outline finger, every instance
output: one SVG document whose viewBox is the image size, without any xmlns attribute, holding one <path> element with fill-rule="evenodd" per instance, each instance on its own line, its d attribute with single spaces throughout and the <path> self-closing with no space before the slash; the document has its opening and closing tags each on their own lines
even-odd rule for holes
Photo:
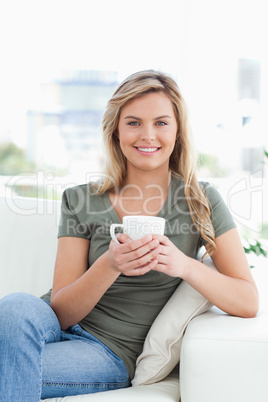
<svg viewBox="0 0 268 402">
<path fill-rule="evenodd" d="M 170 251 L 169 247 L 165 246 L 162 244 L 160 244 L 159 249 L 159 255 L 164 256 L 168 256 Z"/>
<path fill-rule="evenodd" d="M 155 259 L 153 260 L 145 266 L 142 266 L 134 269 L 130 271 L 127 275 L 128 276 L 139 276 L 143 275 L 147 273 L 154 268 L 157 264 L 157 260 Z"/>
<path fill-rule="evenodd" d="M 152 235 L 148 235 L 144 237 L 144 238 L 136 240 L 132 240 L 122 245 L 122 253 L 128 253 L 137 250 L 143 246 L 146 245 L 152 241 Z"/>
<path fill-rule="evenodd" d="M 158 264 L 165 265 L 169 264 L 168 263 L 168 257 L 164 255 L 159 253 L 157 256 Z"/>
<path fill-rule="evenodd" d="M 142 246 L 137 249 L 132 249 L 136 246 L 132 244 L 135 242 L 133 241 L 127 244 L 118 244 L 111 240 L 110 246 L 115 259 L 117 265 L 121 267 L 120 269 L 122 273 L 127 273 L 131 270 L 142 266 L 147 264 L 160 252 L 157 248 L 159 244 L 158 240 L 152 240 L 152 241 Z M 137 243 L 140 244 L 140 242 Z"/>
<path fill-rule="evenodd" d="M 159 252 L 159 248 L 157 247 L 152 250 L 151 250 L 139 257 L 134 259 L 129 263 L 131 264 L 130 266 L 140 267 L 149 263 L 153 260 L 158 257 Z M 136 252 L 132 254 L 137 254 L 140 250 L 140 249 Z"/>
<path fill-rule="evenodd" d="M 146 266 L 150 263 L 155 259 L 157 259 L 159 252 L 160 251 L 156 248 L 153 250 L 151 250 L 145 254 L 141 256 L 128 261 L 124 261 L 124 267 L 125 265 L 124 272 L 129 272 L 138 268 L 140 268 L 144 266 Z"/>
<path fill-rule="evenodd" d="M 154 239 L 158 240 L 160 244 L 167 245 L 169 245 L 170 241 L 168 237 L 164 235 L 154 234 L 153 235 L 153 239 Z"/>
<path fill-rule="evenodd" d="M 116 237 L 119 242 L 123 244 L 125 243 L 129 243 L 133 241 L 127 234 L 123 233 L 124 234 L 120 233 L 122 234 L 117 234 Z"/>
<path fill-rule="evenodd" d="M 167 265 L 159 261 L 159 258 L 157 258 L 158 262 L 153 268 L 150 268 L 153 270 L 165 273 L 168 273 L 166 272 L 167 270 Z"/>
<path fill-rule="evenodd" d="M 136 261 L 140 259 L 145 256 L 147 256 L 147 259 L 152 255 L 148 253 L 150 253 L 154 250 L 157 249 L 157 254 L 159 253 L 159 249 L 158 248 L 159 244 L 158 240 L 154 240 L 138 248 L 133 250 L 128 253 L 129 261 Z"/>
</svg>

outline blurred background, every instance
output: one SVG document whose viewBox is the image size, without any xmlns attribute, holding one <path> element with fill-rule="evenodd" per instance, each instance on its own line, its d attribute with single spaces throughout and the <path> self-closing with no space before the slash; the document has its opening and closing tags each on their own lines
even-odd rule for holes
<svg viewBox="0 0 268 402">
<path fill-rule="evenodd" d="M 131 2 L 120 0 L 23 0 L 10 0 L 0 4 L 0 194 L 60 199 L 64 188 L 87 181 L 102 171 L 104 159 L 102 149 L 100 124 L 106 103 L 120 81 L 133 72 L 150 68 L 170 73 L 176 79 L 189 108 L 195 143 L 199 153 L 198 172 L 199 178 L 209 181 L 219 188 L 245 239 L 264 242 L 268 239 L 267 183 L 268 159 L 268 124 L 267 120 L 268 98 L 267 1 L 261 0 L 146 0 Z"/>
</svg>

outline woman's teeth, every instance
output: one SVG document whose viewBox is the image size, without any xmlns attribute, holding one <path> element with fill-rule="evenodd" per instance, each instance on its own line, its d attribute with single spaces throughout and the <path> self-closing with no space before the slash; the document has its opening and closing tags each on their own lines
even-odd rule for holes
<svg viewBox="0 0 268 402">
<path fill-rule="evenodd" d="M 140 147 L 136 148 L 140 151 L 145 152 L 154 152 L 159 148 L 138 148 Z"/>
</svg>

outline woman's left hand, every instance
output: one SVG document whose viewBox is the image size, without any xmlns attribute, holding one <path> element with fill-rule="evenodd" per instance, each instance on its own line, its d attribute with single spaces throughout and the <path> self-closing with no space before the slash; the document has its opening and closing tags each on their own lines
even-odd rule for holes
<svg viewBox="0 0 268 402">
<path fill-rule="evenodd" d="M 160 251 L 157 257 L 158 263 L 153 269 L 154 270 L 161 272 L 173 277 L 178 277 L 182 278 L 183 276 L 184 267 L 187 261 L 188 257 L 175 246 L 166 236 L 162 235 L 158 235 L 154 234 L 153 237 L 154 239 L 159 240 L 160 246 L 159 244 Z"/>
</svg>

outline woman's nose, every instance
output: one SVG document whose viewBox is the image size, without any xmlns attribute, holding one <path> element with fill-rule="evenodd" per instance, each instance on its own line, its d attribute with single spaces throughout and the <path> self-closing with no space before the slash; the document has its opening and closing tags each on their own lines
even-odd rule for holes
<svg viewBox="0 0 268 402">
<path fill-rule="evenodd" d="M 149 142 L 155 139 L 155 134 L 154 127 L 150 126 L 144 126 L 141 132 L 141 139 L 144 141 L 149 141 Z"/>
</svg>

